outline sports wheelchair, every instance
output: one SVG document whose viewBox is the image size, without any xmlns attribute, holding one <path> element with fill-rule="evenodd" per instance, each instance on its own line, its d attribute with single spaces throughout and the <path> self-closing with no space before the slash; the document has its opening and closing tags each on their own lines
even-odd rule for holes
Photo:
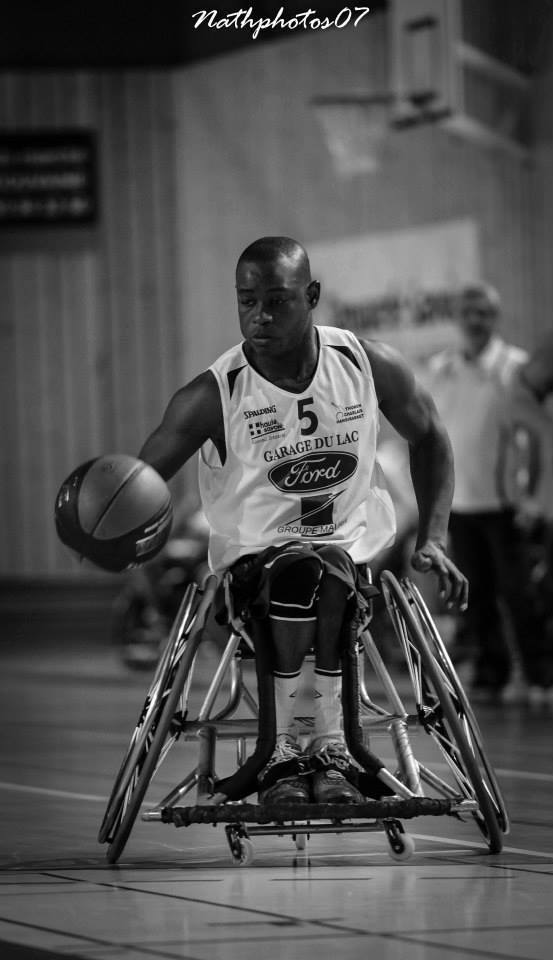
<svg viewBox="0 0 553 960">
<path fill-rule="evenodd" d="M 396 657 L 400 658 L 400 685 L 371 633 L 374 600 L 352 623 L 343 658 L 344 687 L 342 696 L 346 742 L 362 773 L 359 778 L 366 801 L 353 804 L 258 804 L 246 800 L 256 789 L 256 775 L 274 748 L 274 705 L 271 699 L 272 680 L 246 624 L 233 613 L 229 574 L 223 581 L 229 624 L 220 658 L 195 716 L 190 708 L 199 651 L 218 585 L 215 577 L 209 576 L 202 587 L 194 583 L 187 587 L 110 796 L 97 840 L 107 845 L 107 862 L 114 864 L 124 850 L 152 779 L 178 739 L 197 741 L 197 764 L 160 802 L 142 812 L 142 820 L 184 827 L 194 823 L 224 824 L 231 855 L 235 864 L 248 864 L 254 857 L 252 838 L 257 835 L 291 835 L 298 851 L 305 851 L 309 834 L 384 831 L 392 858 L 403 861 L 412 855 L 415 845 L 401 821 L 419 816 L 448 816 L 477 825 L 491 854 L 501 852 L 503 835 L 509 832 L 508 814 L 475 717 L 440 634 L 417 586 L 407 578 L 399 580 L 387 569 L 380 574 L 379 585 Z M 219 781 L 214 773 L 217 740 L 236 741 L 238 770 L 231 776 Z M 421 733 L 429 736 L 439 762 L 417 760 L 413 743 Z M 383 736 L 395 759 L 386 765 L 371 749 L 374 740 Z M 244 665 L 253 660 L 257 678 L 257 691 L 246 681 Z M 256 739 L 254 755 L 246 758 L 247 742 Z M 196 802 L 187 806 L 182 801 L 194 789 Z M 241 705 L 251 716 L 234 717 Z M 222 804 L 212 798 L 222 792 L 228 799 Z"/>
</svg>

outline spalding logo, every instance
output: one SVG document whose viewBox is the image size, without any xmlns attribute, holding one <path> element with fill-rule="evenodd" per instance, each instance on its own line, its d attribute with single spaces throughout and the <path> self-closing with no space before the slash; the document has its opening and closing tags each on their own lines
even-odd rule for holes
<svg viewBox="0 0 553 960">
<path fill-rule="evenodd" d="M 268 472 L 268 478 L 275 487 L 284 492 L 298 491 L 304 493 L 309 493 L 329 488 L 347 480 L 354 474 L 357 468 L 358 458 L 350 453 L 325 452 L 320 454 L 311 453 L 296 459 L 277 464 Z"/>
</svg>

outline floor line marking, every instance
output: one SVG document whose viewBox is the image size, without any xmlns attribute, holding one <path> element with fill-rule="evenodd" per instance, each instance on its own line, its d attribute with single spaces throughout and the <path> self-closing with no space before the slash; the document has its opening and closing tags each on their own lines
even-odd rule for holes
<svg viewBox="0 0 553 960">
<path fill-rule="evenodd" d="M 62 797 L 62 798 L 97 802 L 107 802 L 108 797 L 89 794 L 85 794 L 59 790 L 50 788 L 45 788 L 19 784 L 8 782 L 0 782 L 0 789 L 35 794 L 39 794 Z"/>
<path fill-rule="evenodd" d="M 415 839 L 445 843 L 449 845 L 482 849 L 487 850 L 487 844 L 476 841 L 465 841 L 457 839 L 412 833 L 410 835 Z M 500 854 L 507 853 L 513 853 L 538 857 L 538 858 L 553 859 L 553 852 L 549 852 L 537 851 L 514 847 L 504 846 Z"/>
</svg>

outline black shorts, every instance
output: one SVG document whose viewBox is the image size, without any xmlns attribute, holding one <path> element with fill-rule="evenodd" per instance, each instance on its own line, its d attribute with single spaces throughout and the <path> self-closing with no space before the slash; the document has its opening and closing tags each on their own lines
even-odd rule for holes
<svg viewBox="0 0 553 960">
<path fill-rule="evenodd" d="M 313 544 L 293 542 L 282 546 L 268 548 L 262 552 L 241 557 L 229 569 L 234 612 L 244 620 L 263 619 L 268 616 L 278 616 L 278 605 L 288 607 L 289 611 L 284 613 L 284 619 L 312 619 L 316 612 L 316 602 L 320 588 L 324 589 L 325 576 L 332 576 L 345 583 L 350 595 L 364 602 L 379 592 L 370 583 L 367 577 L 366 565 L 356 565 L 346 551 L 337 544 Z M 216 615 L 219 622 L 226 622 L 227 614 L 219 598 Z"/>
</svg>

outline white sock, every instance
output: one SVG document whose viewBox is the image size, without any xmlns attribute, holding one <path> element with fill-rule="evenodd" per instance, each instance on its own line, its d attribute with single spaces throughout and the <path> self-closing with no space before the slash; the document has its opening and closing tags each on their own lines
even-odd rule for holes
<svg viewBox="0 0 553 960">
<path fill-rule="evenodd" d="M 300 671 L 293 673 L 280 673 L 274 672 L 275 710 L 276 718 L 276 736 L 288 735 L 294 738 L 294 716 L 297 692 L 300 675 Z"/>
<path fill-rule="evenodd" d="M 341 698 L 342 684 L 342 673 L 341 669 L 334 671 L 325 671 L 315 667 L 314 676 L 314 727 L 312 741 L 312 746 L 317 740 L 317 747 L 322 746 L 324 741 L 337 740 L 343 741 L 343 727 Z"/>
</svg>

